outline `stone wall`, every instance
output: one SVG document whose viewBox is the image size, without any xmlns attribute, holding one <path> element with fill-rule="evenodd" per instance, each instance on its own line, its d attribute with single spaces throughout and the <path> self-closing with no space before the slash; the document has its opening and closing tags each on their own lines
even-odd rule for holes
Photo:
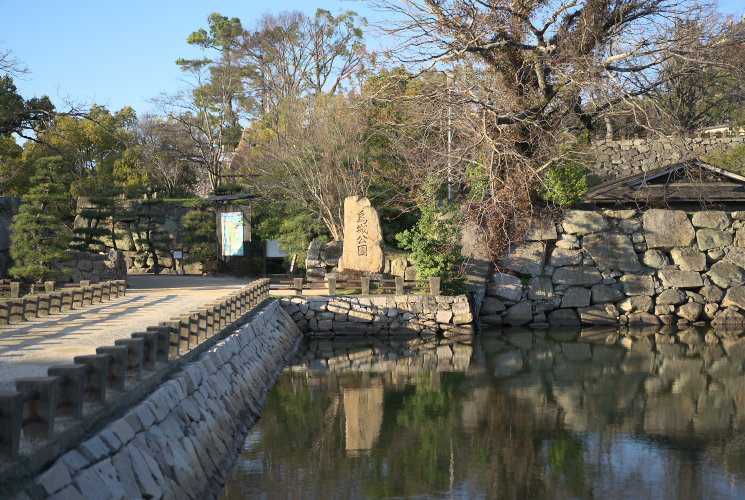
<svg viewBox="0 0 745 500">
<path fill-rule="evenodd" d="M 68 265 L 72 272 L 71 278 L 73 282 L 78 282 L 82 280 L 88 280 L 95 283 L 111 280 L 126 280 L 127 276 L 127 264 L 122 251 L 117 251 L 112 249 L 105 253 L 72 252 L 72 257 L 71 261 Z"/>
<path fill-rule="evenodd" d="M 496 272 L 492 277 L 480 311 L 481 322 L 485 325 L 505 324 L 514 326 L 530 324 L 541 327 L 551 324 L 669 324 L 686 325 L 700 321 L 745 326 L 745 317 L 741 312 L 745 307 L 745 212 L 700 211 L 691 213 L 675 210 L 650 209 L 644 212 L 631 209 L 593 211 L 569 210 L 558 224 L 546 222 L 528 235 L 529 240 L 512 249 L 498 263 L 503 272 Z"/>
<path fill-rule="evenodd" d="M 591 149 L 595 160 L 591 167 L 592 171 L 606 180 L 637 173 L 691 158 L 700 158 L 708 154 L 722 150 L 726 150 L 745 143 L 745 136 L 733 136 L 729 137 L 711 137 L 651 139 L 634 139 L 614 141 L 597 141 L 592 144 Z"/>
<path fill-rule="evenodd" d="M 266 306 L 238 331 L 219 342 L 162 385 L 143 401 L 97 434 L 61 457 L 16 498 L 164 498 L 195 499 L 216 498 L 232 465 L 240 452 L 248 430 L 257 419 L 270 390 L 287 361 L 297 348 L 302 333 L 275 300 Z"/>
<path fill-rule="evenodd" d="M 303 332 L 318 336 L 355 335 L 434 335 L 440 332 L 446 336 L 459 335 L 471 332 L 472 313 L 466 296 L 385 295 L 367 296 L 298 297 L 281 299 L 281 305 Z"/>
</svg>

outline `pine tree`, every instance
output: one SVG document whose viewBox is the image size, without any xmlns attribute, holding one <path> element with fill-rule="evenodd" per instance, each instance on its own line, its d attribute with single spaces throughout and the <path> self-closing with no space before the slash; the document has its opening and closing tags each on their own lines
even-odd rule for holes
<svg viewBox="0 0 745 500">
<path fill-rule="evenodd" d="M 159 274 L 161 270 L 161 265 L 159 261 L 159 254 L 163 254 L 168 253 L 171 242 L 170 235 L 162 228 L 165 221 L 165 214 L 153 208 L 162 201 L 158 199 L 146 199 L 139 202 L 139 208 L 131 214 L 137 221 L 135 242 L 138 244 L 146 259 L 151 259 L 153 263 L 151 269 L 155 274 Z"/>
<path fill-rule="evenodd" d="M 15 265 L 8 271 L 11 275 L 20 278 L 28 278 L 40 283 L 51 277 L 55 277 L 59 271 L 68 272 L 63 266 L 70 258 L 68 246 L 71 238 L 64 225 L 63 218 L 70 213 L 70 198 L 66 191 L 70 181 L 64 173 L 64 163 L 60 156 L 41 158 L 36 163 L 36 173 L 31 180 L 31 187 L 24 197 L 18 214 L 14 217 L 10 228 L 12 233 L 10 253 Z"/>
<path fill-rule="evenodd" d="M 117 250 L 117 238 L 122 236 L 121 231 L 117 231 L 120 215 L 116 197 L 121 194 L 121 189 L 115 186 L 99 186 L 88 200 L 89 206 L 81 210 L 78 215 L 85 222 L 73 230 L 72 248 L 85 252 L 105 251 L 108 245 Z"/>
</svg>

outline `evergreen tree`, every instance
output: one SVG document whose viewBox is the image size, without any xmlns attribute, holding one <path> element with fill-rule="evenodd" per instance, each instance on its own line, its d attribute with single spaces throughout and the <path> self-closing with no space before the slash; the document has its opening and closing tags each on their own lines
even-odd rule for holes
<svg viewBox="0 0 745 500">
<path fill-rule="evenodd" d="M 12 276 L 31 279 L 40 283 L 62 271 L 68 272 L 62 265 L 70 259 L 68 248 L 71 238 L 63 223 L 63 218 L 70 213 L 70 199 L 66 192 L 70 182 L 66 178 L 64 162 L 60 156 L 43 158 L 36 162 L 36 172 L 31 181 L 31 187 L 23 199 L 19 212 L 13 219 L 11 226 L 12 239 L 10 253 L 15 265 L 8 271 Z"/>
<path fill-rule="evenodd" d="M 159 274 L 161 270 L 161 265 L 159 261 L 159 254 L 164 254 L 169 252 L 171 240 L 168 234 L 162 227 L 165 221 L 164 214 L 154 209 L 154 206 L 162 202 L 158 199 L 147 199 L 139 201 L 139 207 L 131 214 L 137 221 L 135 242 L 139 245 L 140 249 L 144 254 L 144 258 L 152 261 L 151 269 L 155 274 Z"/>
<path fill-rule="evenodd" d="M 99 186 L 88 200 L 89 206 L 79 211 L 79 216 L 85 220 L 83 224 L 73 230 L 74 234 L 72 241 L 72 247 L 78 250 L 90 252 L 106 250 L 109 245 L 117 251 L 117 238 L 122 236 L 121 231 L 117 231 L 120 215 L 116 197 L 123 191 L 118 186 Z"/>
</svg>

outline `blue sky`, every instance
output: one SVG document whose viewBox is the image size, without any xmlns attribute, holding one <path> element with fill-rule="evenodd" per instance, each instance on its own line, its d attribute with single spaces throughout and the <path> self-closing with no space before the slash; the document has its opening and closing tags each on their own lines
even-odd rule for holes
<svg viewBox="0 0 745 500">
<path fill-rule="evenodd" d="M 333 11 L 354 10 L 371 19 L 379 15 L 362 2 L 351 0 L 273 0 L 269 2 L 250 0 L 129 0 L 125 1 L 99 0 L 32 0 L 34 5 L 16 0 L 0 0 L 0 42 L 3 49 L 12 49 L 17 57 L 30 68 L 31 73 L 15 81 L 25 98 L 47 94 L 57 103 L 66 98 L 82 104 L 99 103 L 114 111 L 131 104 L 140 115 L 152 108 L 147 100 L 163 92 L 173 93 L 179 86 L 180 72 L 174 61 L 181 57 L 194 57 L 200 55 L 198 50 L 186 44 L 186 37 L 198 28 L 206 26 L 208 13 L 215 12 L 238 18 L 249 28 L 263 13 L 297 9 L 312 14 L 318 6 Z M 720 10 L 740 16 L 745 12 L 745 0 L 722 0 Z"/>
</svg>

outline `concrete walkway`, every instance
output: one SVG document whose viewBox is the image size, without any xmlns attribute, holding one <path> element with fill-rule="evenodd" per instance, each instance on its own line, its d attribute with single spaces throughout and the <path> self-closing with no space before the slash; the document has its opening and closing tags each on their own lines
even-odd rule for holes
<svg viewBox="0 0 745 500">
<path fill-rule="evenodd" d="M 252 280 L 223 277 L 133 275 L 128 278 L 129 287 L 125 297 L 17 324 L 0 326 L 0 390 L 15 390 L 14 380 L 23 377 L 46 376 L 47 367 L 56 364 L 71 364 L 74 356 L 93 354 L 98 346 L 113 345 L 116 339 L 127 338 L 134 332 L 141 331 L 160 322 L 212 302 L 240 288 Z"/>
</svg>

